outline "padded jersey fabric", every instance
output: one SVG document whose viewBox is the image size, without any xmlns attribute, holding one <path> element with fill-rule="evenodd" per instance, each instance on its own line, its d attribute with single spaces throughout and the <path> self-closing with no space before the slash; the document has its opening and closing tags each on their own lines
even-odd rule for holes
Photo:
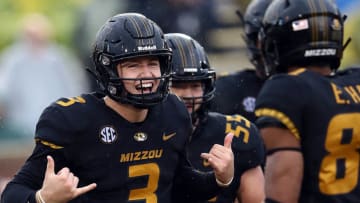
<svg viewBox="0 0 360 203">
<path fill-rule="evenodd" d="M 359 147 L 360 127 L 360 69 L 351 69 L 340 72 L 333 76 L 325 77 L 320 74 L 304 69 L 287 74 L 278 74 L 267 80 L 257 99 L 256 115 L 260 117 L 257 122 L 258 127 L 266 126 L 269 121 L 276 121 L 287 128 L 300 140 L 304 161 L 304 174 L 300 202 L 304 203 L 327 202 L 360 202 L 359 169 L 360 157 L 358 151 Z"/>
<path fill-rule="evenodd" d="M 97 183 L 97 188 L 69 202 L 72 203 L 93 203 L 97 202 L 114 203 L 135 201 L 142 202 L 146 201 L 164 203 L 170 202 L 174 182 L 181 184 L 177 179 L 185 181 L 195 181 L 187 188 L 194 194 L 198 194 L 199 198 L 207 198 L 215 194 L 219 188 L 216 184 L 213 174 L 202 174 L 192 169 L 186 160 L 185 150 L 191 131 L 191 121 L 185 106 L 177 97 L 170 94 L 166 101 L 150 109 L 146 119 L 140 123 L 130 123 L 112 110 L 106 106 L 100 94 L 85 94 L 81 96 L 68 99 L 63 97 L 45 109 L 40 118 L 36 130 L 36 146 L 32 154 L 21 169 L 7 187 L 2 196 L 2 202 L 18 203 L 23 202 L 34 202 L 34 192 L 41 188 L 46 165 L 46 155 L 50 155 L 54 158 L 56 171 L 68 166 L 74 174 L 80 178 L 79 187 L 92 183 Z"/>
</svg>

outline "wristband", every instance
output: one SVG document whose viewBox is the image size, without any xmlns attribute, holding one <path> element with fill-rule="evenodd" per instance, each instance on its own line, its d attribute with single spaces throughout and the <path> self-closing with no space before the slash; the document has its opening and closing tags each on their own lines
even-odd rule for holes
<svg viewBox="0 0 360 203">
<path fill-rule="evenodd" d="M 232 177 L 229 182 L 225 183 L 223 183 L 219 180 L 216 178 L 216 183 L 221 187 L 227 187 L 232 183 L 233 179 L 233 177 Z"/>
<path fill-rule="evenodd" d="M 40 190 L 36 192 L 35 197 L 37 203 L 45 203 L 45 202 L 42 197 L 40 192 L 42 191 Z"/>
</svg>

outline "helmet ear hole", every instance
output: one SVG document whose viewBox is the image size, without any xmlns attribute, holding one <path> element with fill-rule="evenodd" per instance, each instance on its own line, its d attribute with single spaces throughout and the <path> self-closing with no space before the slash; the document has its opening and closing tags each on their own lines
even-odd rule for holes
<svg viewBox="0 0 360 203">
<path fill-rule="evenodd" d="M 103 66 L 108 66 L 112 63 L 111 62 L 110 58 L 101 54 L 100 53 L 98 60 Z"/>
</svg>

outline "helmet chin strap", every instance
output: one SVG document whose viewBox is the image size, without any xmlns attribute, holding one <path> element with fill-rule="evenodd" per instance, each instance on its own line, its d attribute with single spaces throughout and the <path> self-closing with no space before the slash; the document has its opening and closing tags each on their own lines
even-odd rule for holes
<svg viewBox="0 0 360 203">
<path fill-rule="evenodd" d="M 199 122 L 198 121 L 199 118 L 197 112 L 195 110 L 195 98 L 193 98 L 191 99 L 192 103 L 192 107 L 191 116 L 193 126 L 196 127 L 196 126 Z"/>
<path fill-rule="evenodd" d="M 198 122 L 199 118 L 198 112 L 195 111 L 195 107 L 196 101 L 195 103 L 196 98 L 184 97 L 186 98 L 182 97 L 181 99 L 183 100 L 184 104 L 186 104 L 191 102 L 191 110 L 190 117 L 191 115 L 192 124 L 195 130 L 197 124 L 200 123 Z"/>
<path fill-rule="evenodd" d="M 207 111 L 206 107 L 204 105 L 206 104 L 202 102 L 197 110 L 195 110 L 196 98 L 192 98 L 194 99 L 191 99 L 192 103 L 192 107 L 191 116 L 193 128 L 195 130 L 198 125 L 202 122 L 205 117 L 205 115 Z"/>
</svg>

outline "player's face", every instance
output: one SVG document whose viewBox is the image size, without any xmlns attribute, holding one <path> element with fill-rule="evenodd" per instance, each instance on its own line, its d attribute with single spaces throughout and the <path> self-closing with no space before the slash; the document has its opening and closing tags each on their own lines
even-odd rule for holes
<svg viewBox="0 0 360 203">
<path fill-rule="evenodd" d="M 127 91 L 132 94 L 148 94 L 156 91 L 159 85 L 161 74 L 160 68 L 160 64 L 158 58 L 153 56 L 141 56 L 143 57 L 138 57 L 125 60 L 121 62 L 117 65 L 117 69 L 119 77 L 123 79 L 124 86 Z M 131 80 L 125 80 L 129 78 Z"/>
<path fill-rule="evenodd" d="M 196 111 L 200 108 L 202 101 L 202 97 L 204 93 L 204 91 L 203 84 L 199 81 L 194 81 L 192 82 L 173 82 L 171 85 L 171 92 L 175 94 L 181 98 L 184 102 L 190 114 L 194 111 Z"/>
</svg>

